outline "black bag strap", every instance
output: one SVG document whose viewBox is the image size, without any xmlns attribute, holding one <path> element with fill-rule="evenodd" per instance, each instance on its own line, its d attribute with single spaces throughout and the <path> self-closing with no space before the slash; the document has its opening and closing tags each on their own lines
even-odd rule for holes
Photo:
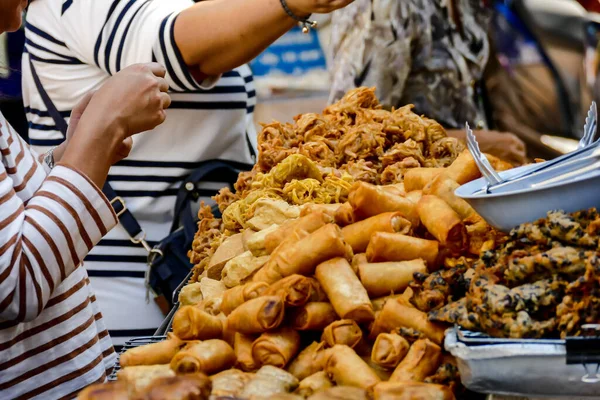
<svg viewBox="0 0 600 400">
<path fill-rule="evenodd" d="M 102 189 L 102 191 L 108 199 L 113 207 L 120 223 L 127 232 L 132 242 L 142 244 L 149 253 L 151 249 L 145 241 L 145 233 L 133 215 L 128 209 L 123 199 L 117 195 L 117 194 L 107 181 Z M 30 56 L 29 62 L 31 73 L 35 84 L 49 114 L 54 121 L 59 131 L 66 137 L 68 125 L 50 98 L 43 86 L 40 80 Z"/>
</svg>

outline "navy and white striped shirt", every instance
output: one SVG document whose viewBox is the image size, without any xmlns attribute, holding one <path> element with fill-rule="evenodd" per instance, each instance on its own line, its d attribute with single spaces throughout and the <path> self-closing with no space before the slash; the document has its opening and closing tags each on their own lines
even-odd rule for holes
<svg viewBox="0 0 600 400">
<path fill-rule="evenodd" d="M 108 77 L 126 66 L 136 63 L 157 61 L 166 67 L 173 100 L 165 123 L 152 132 L 134 137 L 134 145 L 131 155 L 111 169 L 108 180 L 139 221 L 151 245 L 167 235 L 171 223 L 176 191 L 184 178 L 203 160 L 220 159 L 252 163 L 256 140 L 252 116 L 255 103 L 255 93 L 252 75 L 248 65 L 198 83 L 190 74 L 175 43 L 173 34 L 174 24 L 179 12 L 193 4 L 191 0 L 37 0 L 29 6 L 26 30 L 26 53 L 23 59 L 24 99 L 29 122 L 31 143 L 38 152 L 43 152 L 64 140 L 49 115 L 32 79 L 29 64 L 30 57 L 43 85 L 58 109 L 66 119 L 77 102 L 88 92 L 99 88 Z M 152 334 L 164 317 L 154 303 L 146 304 L 144 281 L 146 253 L 143 248 L 130 242 L 127 233 L 118 225 L 91 252 L 84 261 L 106 322 L 115 344 L 122 344 L 128 337 Z M 207 197 L 225 185 L 221 182 L 205 182 L 204 187 Z"/>
</svg>

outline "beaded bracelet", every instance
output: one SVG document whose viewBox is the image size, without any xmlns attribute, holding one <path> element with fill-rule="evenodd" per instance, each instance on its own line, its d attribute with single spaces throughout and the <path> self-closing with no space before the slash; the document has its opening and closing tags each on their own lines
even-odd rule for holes
<svg viewBox="0 0 600 400">
<path fill-rule="evenodd" d="M 294 14 L 291 10 L 287 4 L 286 0 L 280 0 L 280 2 L 287 15 L 298 22 L 302 28 L 302 32 L 305 34 L 309 33 L 311 28 L 317 28 L 317 21 L 309 21 L 310 15 L 305 18 L 301 18 Z"/>
</svg>

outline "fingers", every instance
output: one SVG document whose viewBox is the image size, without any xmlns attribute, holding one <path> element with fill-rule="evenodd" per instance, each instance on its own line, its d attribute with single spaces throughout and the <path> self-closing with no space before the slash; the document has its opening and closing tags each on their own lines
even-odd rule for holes
<svg viewBox="0 0 600 400">
<path fill-rule="evenodd" d="M 159 89 L 162 92 L 168 92 L 169 88 L 169 85 L 165 78 L 156 78 L 158 79 Z"/>
<path fill-rule="evenodd" d="M 160 95 L 162 107 L 163 110 L 168 108 L 171 104 L 171 97 L 166 93 L 160 93 Z"/>
<path fill-rule="evenodd" d="M 153 62 L 154 63 L 150 63 L 146 64 L 154 75 L 159 77 L 164 78 L 166 74 L 166 69 L 161 65 L 157 63 Z"/>
</svg>

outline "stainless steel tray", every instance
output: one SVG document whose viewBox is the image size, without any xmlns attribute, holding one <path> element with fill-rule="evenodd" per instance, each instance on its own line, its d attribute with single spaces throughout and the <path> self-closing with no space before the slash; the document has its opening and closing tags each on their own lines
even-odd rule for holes
<svg viewBox="0 0 600 400">
<path fill-rule="evenodd" d="M 520 396 L 578 396 L 600 398 L 600 382 L 596 379 L 597 365 L 585 365 L 578 364 L 566 365 L 566 342 L 562 340 L 529 340 L 495 339 L 463 333 L 456 329 L 448 329 L 445 341 L 445 348 L 456 358 L 463 384 L 472 391 L 493 394 Z M 589 382 L 583 382 L 584 376 Z"/>
</svg>

